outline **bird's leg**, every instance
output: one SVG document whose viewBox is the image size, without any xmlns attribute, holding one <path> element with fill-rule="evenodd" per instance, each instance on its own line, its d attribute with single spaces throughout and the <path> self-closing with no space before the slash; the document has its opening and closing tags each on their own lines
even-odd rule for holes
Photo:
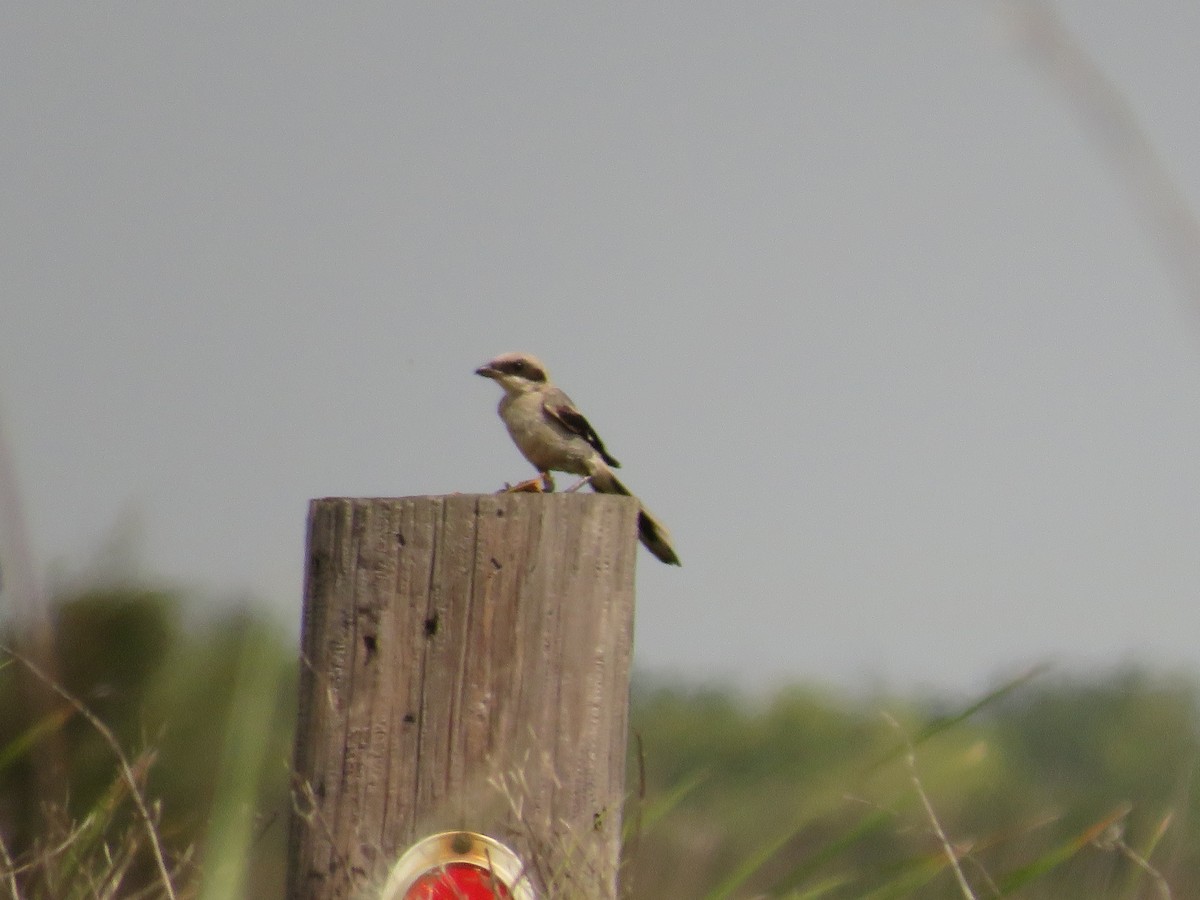
<svg viewBox="0 0 1200 900">
<path fill-rule="evenodd" d="M 592 476 L 586 476 L 566 490 L 566 492 L 571 493 L 576 492 L 586 485 L 590 484 L 592 481 Z"/>
<path fill-rule="evenodd" d="M 554 492 L 554 482 L 549 472 L 541 472 L 537 477 L 512 485 L 507 484 L 499 493 L 507 493 L 530 492 L 534 493 L 547 492 Z"/>
</svg>

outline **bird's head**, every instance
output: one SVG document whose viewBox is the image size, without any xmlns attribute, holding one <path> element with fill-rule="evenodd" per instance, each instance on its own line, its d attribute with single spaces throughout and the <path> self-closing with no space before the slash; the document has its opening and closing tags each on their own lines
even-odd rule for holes
<svg viewBox="0 0 1200 900">
<path fill-rule="evenodd" d="M 500 355 L 474 371 L 478 375 L 493 379 L 510 395 L 514 395 L 538 389 L 548 382 L 546 370 L 540 361 L 529 353 L 513 352 Z"/>
</svg>

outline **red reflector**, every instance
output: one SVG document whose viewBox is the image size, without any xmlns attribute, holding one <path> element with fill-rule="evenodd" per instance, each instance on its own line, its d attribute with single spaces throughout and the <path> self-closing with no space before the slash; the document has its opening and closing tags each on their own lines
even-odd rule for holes
<svg viewBox="0 0 1200 900">
<path fill-rule="evenodd" d="M 512 896 L 500 879 L 484 868 L 470 863 L 453 862 L 428 871 L 419 877 L 405 893 L 404 900 L 509 900 Z"/>
</svg>

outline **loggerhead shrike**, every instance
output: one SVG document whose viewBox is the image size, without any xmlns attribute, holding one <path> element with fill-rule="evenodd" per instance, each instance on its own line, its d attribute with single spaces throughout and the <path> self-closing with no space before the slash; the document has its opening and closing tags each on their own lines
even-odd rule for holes
<svg viewBox="0 0 1200 900">
<path fill-rule="evenodd" d="M 582 476 L 596 492 L 631 496 L 631 492 L 618 480 L 612 470 L 621 465 L 606 449 L 598 435 L 564 392 L 550 383 L 544 366 L 533 356 L 525 353 L 505 353 L 476 369 L 476 374 L 495 380 L 505 391 L 497 409 L 518 449 L 542 476 L 542 482 L 552 489 L 551 470 Z M 680 565 L 668 531 L 639 501 L 639 538 L 648 550 L 665 564 Z"/>
</svg>

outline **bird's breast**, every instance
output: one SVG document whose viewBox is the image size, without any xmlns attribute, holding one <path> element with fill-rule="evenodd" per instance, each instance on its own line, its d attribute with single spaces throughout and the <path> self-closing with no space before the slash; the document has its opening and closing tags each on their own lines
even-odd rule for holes
<svg viewBox="0 0 1200 900">
<path fill-rule="evenodd" d="M 501 401 L 499 412 L 515 444 L 525 458 L 540 471 L 552 470 L 578 474 L 587 474 L 586 461 L 592 452 L 590 447 L 546 417 L 540 396 L 522 395 L 515 397 L 506 397 Z"/>
</svg>

